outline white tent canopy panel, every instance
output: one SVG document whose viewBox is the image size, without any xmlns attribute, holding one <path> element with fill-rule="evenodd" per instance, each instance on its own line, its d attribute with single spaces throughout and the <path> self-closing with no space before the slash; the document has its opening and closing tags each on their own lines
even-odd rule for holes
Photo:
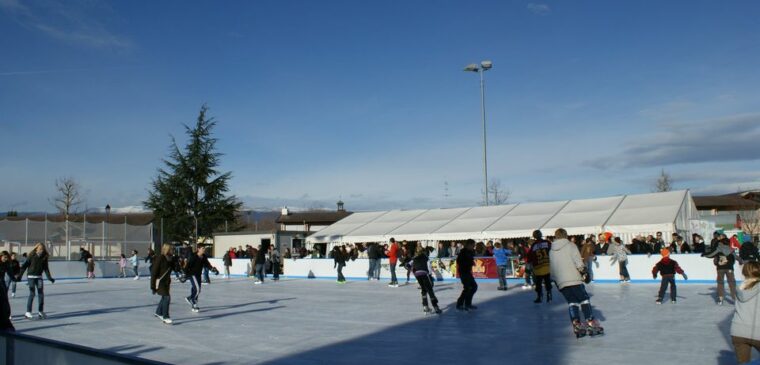
<svg viewBox="0 0 760 365">
<path fill-rule="evenodd" d="M 569 201 L 558 201 L 556 202 L 550 202 L 530 203 L 520 204 L 495 222 L 483 232 L 484 238 L 505 238 L 530 237 L 533 231 L 540 228 L 560 211 Z"/>
<path fill-rule="evenodd" d="M 343 242 L 348 242 L 352 243 L 361 242 L 379 242 L 385 240 L 388 233 L 412 220 L 427 211 L 425 210 L 393 210 L 362 226 L 351 232 L 350 235 L 343 238 Z"/>
<path fill-rule="evenodd" d="M 388 213 L 388 211 L 380 211 L 376 212 L 364 212 L 354 213 L 327 227 L 308 237 L 306 242 L 313 243 L 323 243 L 327 242 L 340 241 L 344 236 L 374 220 Z"/>
<path fill-rule="evenodd" d="M 480 238 L 480 234 L 497 220 L 506 214 L 517 206 L 517 204 L 481 207 L 475 207 L 470 209 L 445 225 L 436 230 L 430 237 L 435 240 L 458 240 L 472 238 Z"/>
<path fill-rule="evenodd" d="M 441 228 L 472 208 L 454 208 L 452 209 L 432 209 L 425 212 L 403 225 L 388 233 L 388 238 L 397 236 L 404 240 L 425 240 L 429 239 L 431 233 Z"/>
<path fill-rule="evenodd" d="M 557 214 L 542 227 L 542 232 L 546 235 L 553 235 L 557 228 L 565 228 L 569 235 L 596 233 L 601 232 L 604 225 L 618 206 L 625 200 L 623 196 L 603 198 L 576 200 L 571 201 Z"/>
</svg>

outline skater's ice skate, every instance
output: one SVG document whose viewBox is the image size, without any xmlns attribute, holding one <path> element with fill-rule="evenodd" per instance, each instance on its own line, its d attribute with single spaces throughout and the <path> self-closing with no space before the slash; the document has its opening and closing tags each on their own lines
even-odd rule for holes
<svg viewBox="0 0 760 365">
<path fill-rule="evenodd" d="M 197 313 L 200 311 L 199 307 L 197 305 L 193 305 L 192 310 L 192 312 Z"/>
<path fill-rule="evenodd" d="M 30 320 L 34 318 L 34 317 L 31 312 L 26 312 L 24 316 L 25 318 L 30 319 Z"/>
<path fill-rule="evenodd" d="M 37 316 L 38 316 L 39 319 L 47 319 L 47 315 L 43 312 L 39 312 Z"/>
<path fill-rule="evenodd" d="M 655 303 L 659 305 L 660 304 L 662 304 L 662 300 L 661 299 L 657 299 Z"/>
<path fill-rule="evenodd" d="M 442 312 L 442 310 L 436 305 L 434 305 L 433 308 L 434 313 L 439 314 L 443 313 Z"/>
<path fill-rule="evenodd" d="M 577 320 L 573 320 L 572 323 L 572 328 L 574 333 L 577 339 L 578 338 L 585 337 L 587 334 L 587 330 L 581 321 Z"/>
<path fill-rule="evenodd" d="M 432 312 L 429 306 L 424 306 L 423 309 L 423 311 L 426 315 L 431 313 Z"/>
<path fill-rule="evenodd" d="M 587 321 L 587 332 L 589 336 L 593 336 L 602 335 L 604 334 L 604 328 L 600 326 L 600 324 L 598 320 L 594 319 Z"/>
</svg>

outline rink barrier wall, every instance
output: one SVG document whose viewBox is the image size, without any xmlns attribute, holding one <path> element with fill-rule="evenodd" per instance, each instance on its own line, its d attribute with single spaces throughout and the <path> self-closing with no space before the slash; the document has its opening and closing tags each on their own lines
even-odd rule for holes
<svg viewBox="0 0 760 365">
<path fill-rule="evenodd" d="M 3 364 L 10 365 L 45 364 L 68 365 L 111 365 L 124 364 L 147 365 L 168 365 L 168 363 L 160 362 L 91 348 L 30 335 L 0 331 L 0 359 L 4 360 Z"/>
<path fill-rule="evenodd" d="M 284 267 L 282 277 L 296 278 L 337 279 L 337 271 L 333 267 L 333 259 L 283 259 Z M 672 259 L 676 260 L 687 274 L 691 283 L 715 283 L 716 273 L 712 259 L 703 258 L 698 254 L 672 254 Z M 633 283 L 652 283 L 661 281 L 652 279 L 651 271 L 655 264 L 662 258 L 658 255 L 630 255 L 627 267 Z M 83 262 L 73 261 L 50 261 L 49 266 L 54 279 L 80 279 L 86 277 L 86 266 Z M 611 256 L 597 256 L 597 263 L 594 267 L 594 281 L 600 283 L 612 282 L 617 283 L 619 280 L 617 263 L 611 263 Z M 349 280 L 366 280 L 369 263 L 368 259 L 348 260 L 343 270 L 344 276 Z M 95 274 L 96 278 L 114 278 L 119 276 L 119 261 L 96 261 Z M 229 274 L 233 277 L 243 277 L 250 276 L 252 269 L 251 259 L 233 259 Z M 457 280 L 451 272 L 444 270 L 434 270 L 435 279 L 442 281 L 452 281 Z M 388 259 L 382 259 L 380 278 L 386 280 L 390 280 L 390 271 Z M 218 269 L 221 275 L 225 273 L 222 259 L 211 258 L 210 263 Z M 141 276 L 149 276 L 149 266 L 141 260 L 138 271 Z M 406 269 L 397 266 L 396 272 L 399 279 L 406 277 Z M 735 275 L 737 280 L 742 280 L 741 265 L 735 264 Z M 127 277 L 133 276 L 131 266 L 126 266 Z M 497 281 L 495 279 L 477 279 L 481 282 Z M 680 283 L 685 280 L 678 274 L 676 278 Z M 515 280 L 521 282 L 522 278 L 510 278 L 510 281 Z"/>
<path fill-rule="evenodd" d="M 284 276 L 298 278 L 314 278 L 337 279 L 337 271 L 333 266 L 335 262 L 331 259 L 284 259 Z M 671 258 L 677 261 L 689 278 L 688 282 L 695 282 L 714 283 L 716 278 L 716 270 L 712 260 L 702 257 L 698 254 L 672 254 Z M 659 277 L 655 280 L 652 279 L 652 269 L 662 257 L 658 255 L 629 255 L 627 267 L 632 283 L 645 283 L 660 282 Z M 612 261 L 612 256 L 598 256 L 594 269 L 594 282 L 619 282 L 619 267 L 617 263 Z M 366 280 L 369 263 L 369 259 L 357 259 L 352 261 L 348 261 L 343 269 L 343 274 L 347 278 Z M 390 280 L 390 269 L 388 259 L 381 259 L 381 265 L 380 276 L 381 280 Z M 438 270 L 434 269 L 434 277 L 438 280 L 456 280 L 455 275 L 446 270 Z M 396 273 L 399 280 L 406 278 L 406 270 L 397 266 Z M 737 281 L 743 280 L 741 273 L 741 266 L 737 263 L 734 271 Z M 684 281 L 681 275 L 677 275 L 676 280 L 680 282 Z M 485 282 L 498 279 L 478 279 Z"/>
</svg>

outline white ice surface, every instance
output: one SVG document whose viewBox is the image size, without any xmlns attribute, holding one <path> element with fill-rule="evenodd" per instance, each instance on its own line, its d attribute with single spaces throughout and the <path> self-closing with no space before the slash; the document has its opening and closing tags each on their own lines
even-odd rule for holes
<svg viewBox="0 0 760 365">
<path fill-rule="evenodd" d="M 341 285 L 325 280 L 294 279 L 254 286 L 251 280 L 242 278 L 226 280 L 212 277 L 212 284 L 203 286 L 200 302 L 201 313 L 192 313 L 183 298 L 189 294 L 189 284 L 173 283 L 171 315 L 175 322 L 173 326 L 164 325 L 151 315 L 159 298 L 150 294 L 147 280 L 116 279 L 76 280 L 45 284 L 47 320 L 23 320 L 28 288 L 19 282 L 17 298 L 11 300 L 15 324 L 19 332 L 177 364 L 423 364 L 690 364 L 736 364 L 728 333 L 733 311 L 733 305 L 715 306 L 715 285 L 686 284 L 678 287 L 678 304 L 654 305 L 657 284 L 592 284 L 589 289 L 596 314 L 605 328 L 606 336 L 578 340 L 572 335 L 564 299 L 555 289 L 553 303 L 535 305 L 533 291 L 519 289 L 514 283 L 508 292 L 496 291 L 496 283 L 481 283 L 474 302 L 480 309 L 471 313 L 458 313 L 452 306 L 462 287 L 457 283 L 438 283 L 435 288 L 445 313 L 439 316 L 423 316 L 417 283 L 395 288 L 388 288 L 385 282 L 356 281 Z"/>
</svg>

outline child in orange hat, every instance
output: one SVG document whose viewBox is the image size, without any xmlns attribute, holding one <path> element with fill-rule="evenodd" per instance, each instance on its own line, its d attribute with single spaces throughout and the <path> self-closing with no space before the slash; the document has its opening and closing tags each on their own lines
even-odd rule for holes
<svg viewBox="0 0 760 365">
<path fill-rule="evenodd" d="M 660 251 L 662 258 L 654 267 L 652 271 L 653 278 L 656 279 L 659 271 L 662 278 L 657 301 L 656 299 L 656 304 L 662 304 L 662 300 L 668 285 L 670 285 L 670 290 L 671 302 L 675 304 L 676 302 L 676 293 L 675 274 L 677 273 L 683 276 L 684 280 L 688 280 L 688 277 L 675 260 L 670 259 L 670 251 L 666 248 L 664 248 Z"/>
</svg>

